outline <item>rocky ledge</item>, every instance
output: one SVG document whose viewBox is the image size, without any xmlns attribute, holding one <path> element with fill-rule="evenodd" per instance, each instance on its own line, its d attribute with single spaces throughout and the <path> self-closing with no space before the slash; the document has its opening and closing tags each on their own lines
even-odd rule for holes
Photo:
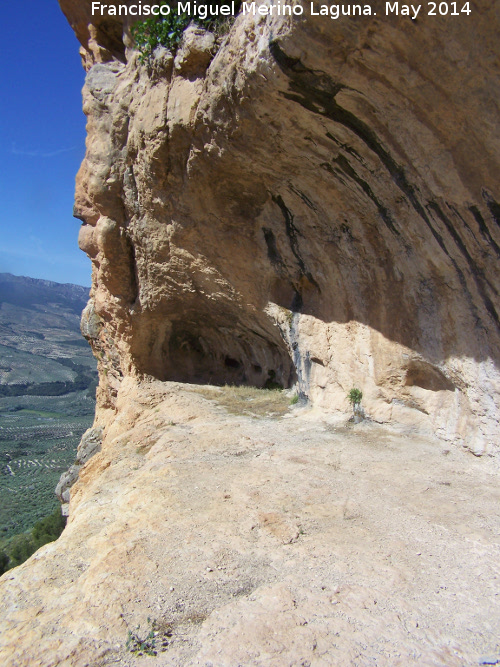
<svg viewBox="0 0 500 667">
<path fill-rule="evenodd" d="M 130 25 L 117 17 L 92 18 L 88 0 L 59 0 L 80 41 L 85 69 L 84 108 L 88 118 L 87 154 L 77 177 L 75 215 L 82 220 L 79 245 L 93 260 L 92 296 L 82 316 L 82 329 L 98 360 L 100 379 L 95 427 L 80 450 L 78 466 L 59 489 L 64 502 L 70 497 L 68 526 L 61 537 L 1 579 L 0 654 L 2 665 L 140 665 L 147 652 L 152 665 L 458 665 L 499 663 L 498 472 L 494 458 L 471 456 L 498 453 L 500 392 L 499 261 L 500 251 L 498 2 L 477 0 L 471 17 L 367 17 L 357 20 L 240 16 L 223 39 L 191 26 L 176 54 L 160 48 L 142 64 L 130 40 Z M 266 394 L 267 414 L 258 416 L 262 400 L 250 394 L 238 412 L 224 385 L 291 388 L 301 400 L 292 413 Z M 349 389 L 363 391 L 364 422 L 346 427 Z"/>
<path fill-rule="evenodd" d="M 69 524 L 57 542 L 44 546 L 26 563 L 0 579 L 0 664 L 14 667 L 110 665 L 263 666 L 303 665 L 453 666 L 476 665 L 486 656 L 498 656 L 500 620 L 499 472 L 490 458 L 474 456 L 461 448 L 447 448 L 437 438 L 424 438 L 367 422 L 345 428 L 326 413 L 294 406 L 279 391 L 262 398 L 257 390 L 241 395 L 234 390 L 157 382 L 136 384 L 130 377 L 122 382 L 116 401 L 117 415 L 108 426 L 101 450 L 84 465 L 71 495 Z M 151 631 L 157 633 L 140 655 L 133 652 L 136 637 L 145 640 Z"/>
<path fill-rule="evenodd" d="M 483 0 L 469 17 L 419 17 L 417 21 L 380 15 L 351 19 L 240 16 L 220 45 L 211 34 L 191 26 L 176 54 L 160 48 L 149 62 L 141 64 L 130 40 L 130 26 L 117 17 L 91 18 L 89 2 L 60 1 L 80 40 L 85 68 L 84 109 L 88 119 L 87 153 L 77 179 L 75 215 L 83 220 L 79 243 L 94 265 L 92 299 L 84 315 L 83 329 L 100 363 L 99 410 L 113 410 L 119 385 L 126 376 L 193 382 L 296 385 L 301 395 L 330 411 L 347 411 L 346 393 L 354 386 L 363 390 L 365 413 L 378 422 L 405 423 L 468 447 L 477 454 L 496 452 L 498 439 L 500 328 L 499 286 L 500 222 L 498 107 L 499 90 L 498 11 L 495 1 Z"/>
</svg>

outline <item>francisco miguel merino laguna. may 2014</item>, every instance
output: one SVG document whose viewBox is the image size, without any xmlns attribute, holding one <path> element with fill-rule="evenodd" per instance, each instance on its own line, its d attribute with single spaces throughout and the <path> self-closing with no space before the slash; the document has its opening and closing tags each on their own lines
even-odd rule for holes
<svg viewBox="0 0 500 667">
<path fill-rule="evenodd" d="M 172 11 L 172 6 L 165 4 L 143 4 L 140 0 L 137 4 L 125 5 L 110 5 L 92 1 L 92 15 L 98 14 L 112 16 L 136 16 L 140 18 L 149 16 L 164 17 L 169 16 Z M 332 19 L 337 19 L 341 17 L 377 16 L 370 4 L 350 4 L 334 5 L 320 4 L 310 1 L 310 16 L 328 16 Z M 226 16 L 233 16 L 237 14 L 235 1 L 228 4 L 201 4 L 188 1 L 177 3 L 177 14 L 184 14 L 204 20 L 209 17 Z M 282 16 L 301 16 L 304 12 L 304 7 L 296 2 L 289 4 L 282 3 L 279 1 L 272 4 L 252 2 L 241 2 L 241 11 L 243 15 L 248 14 L 265 16 L 269 15 Z M 453 1 L 449 2 L 427 2 L 427 12 L 423 12 L 430 16 L 455 16 L 470 15 L 472 12 L 469 1 L 463 5 Z M 408 17 L 415 21 L 424 5 L 401 4 L 397 1 L 385 2 L 385 15 L 399 15 Z"/>
<path fill-rule="evenodd" d="M 140 18 L 151 16 L 161 17 L 170 15 L 172 9 L 171 5 L 161 4 L 148 5 L 139 1 L 137 4 L 127 5 L 111 5 L 98 2 L 92 2 L 92 15 L 125 16 L 136 16 Z M 203 20 L 211 16 L 234 16 L 237 12 L 235 2 L 220 5 L 216 4 L 200 4 L 188 1 L 189 2 L 177 2 L 177 14 L 186 14 Z M 304 7 L 296 2 L 289 4 L 283 3 L 279 1 L 272 4 L 262 4 L 255 2 L 241 2 L 241 14 L 286 16 L 301 16 L 304 12 Z M 341 16 L 369 16 L 373 14 L 371 5 L 320 5 L 310 1 L 310 16 L 323 16 L 327 15 L 335 19 Z"/>
</svg>

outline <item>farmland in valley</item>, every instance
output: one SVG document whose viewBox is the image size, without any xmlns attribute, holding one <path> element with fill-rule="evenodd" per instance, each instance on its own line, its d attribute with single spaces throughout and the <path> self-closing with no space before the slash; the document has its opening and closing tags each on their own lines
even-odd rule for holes
<svg viewBox="0 0 500 667">
<path fill-rule="evenodd" d="M 54 493 L 60 474 L 74 462 L 77 446 L 84 431 L 92 425 L 95 404 L 96 366 L 89 347 L 79 331 L 79 317 L 89 295 L 86 288 L 0 274 L 0 546 L 14 535 L 30 529 L 36 521 L 52 512 L 58 503 Z"/>
</svg>

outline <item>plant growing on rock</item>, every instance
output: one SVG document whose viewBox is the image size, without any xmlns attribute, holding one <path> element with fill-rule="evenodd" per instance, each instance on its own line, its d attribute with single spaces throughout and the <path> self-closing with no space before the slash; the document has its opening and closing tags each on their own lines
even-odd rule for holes
<svg viewBox="0 0 500 667">
<path fill-rule="evenodd" d="M 137 22 L 133 27 L 131 33 L 136 46 L 141 53 L 141 62 L 147 60 L 158 46 L 163 46 L 173 51 L 176 50 L 182 38 L 184 31 L 191 22 L 205 29 L 215 32 L 224 32 L 224 29 L 234 21 L 235 16 L 208 16 L 204 18 L 197 16 L 192 16 L 184 12 L 177 13 L 177 3 L 171 0 L 167 1 L 160 2 L 160 7 L 170 7 L 170 13 L 165 16 L 161 15 Z M 242 2 L 236 1 L 234 10 L 238 11 Z"/>
<path fill-rule="evenodd" d="M 169 640 L 172 635 L 171 628 L 160 631 L 157 621 L 148 617 L 147 621 L 149 628 L 148 634 L 141 639 L 140 632 L 140 625 L 136 628 L 135 632 L 128 630 L 128 637 L 126 643 L 126 649 L 132 653 L 139 656 L 145 655 L 152 656 L 157 656 L 158 652 L 166 651 L 169 644 Z"/>
<path fill-rule="evenodd" d="M 152 656 L 157 656 L 155 636 L 155 621 L 151 622 L 148 617 L 148 624 L 151 623 L 151 628 L 148 634 L 143 638 L 139 637 L 140 627 L 139 625 L 134 633 L 129 629 L 126 645 L 127 650 L 135 654 L 144 654 Z"/>
<path fill-rule="evenodd" d="M 363 416 L 361 409 L 361 402 L 363 395 L 361 391 L 357 388 L 352 388 L 349 392 L 347 397 L 352 407 L 353 411 L 353 421 L 357 422 L 362 420 Z"/>
<path fill-rule="evenodd" d="M 363 396 L 362 391 L 356 388 L 352 388 L 349 392 L 348 395 L 348 399 L 352 406 L 360 405 Z"/>
</svg>

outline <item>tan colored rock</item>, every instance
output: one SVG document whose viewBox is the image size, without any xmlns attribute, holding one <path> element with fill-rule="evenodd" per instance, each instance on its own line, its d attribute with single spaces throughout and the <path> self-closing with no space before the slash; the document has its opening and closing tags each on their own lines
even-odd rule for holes
<svg viewBox="0 0 500 667">
<path fill-rule="evenodd" d="M 499 389 L 499 232 L 498 46 L 495 2 L 486 1 L 468 18 L 422 16 L 417 22 L 381 16 L 339 22 L 326 18 L 240 17 L 214 57 L 214 36 L 191 26 L 175 58 L 161 48 L 150 63 L 141 65 L 130 46 L 129 23 L 108 16 L 106 32 L 89 18 L 89 2 L 60 1 L 93 65 L 88 72 L 83 101 L 88 120 L 87 154 L 77 179 L 76 214 L 84 220 L 79 243 L 94 262 L 93 309 L 104 324 L 94 349 L 102 355 L 100 405 L 112 409 L 123 376 L 199 382 L 297 385 L 299 392 L 326 409 L 348 413 L 347 392 L 355 385 L 363 391 L 365 412 L 377 421 L 405 423 L 462 444 L 479 454 L 497 452 Z M 110 38 L 125 32 L 121 48 Z"/>
<path fill-rule="evenodd" d="M 182 42 L 176 54 L 174 64 L 175 72 L 181 74 L 186 73 L 191 76 L 195 73 L 204 74 L 216 50 L 214 34 L 198 27 L 191 25 L 185 30 Z"/>
<path fill-rule="evenodd" d="M 159 656 L 147 658 L 147 665 L 331 665 L 476 665 L 482 655 L 495 655 L 500 630 L 498 533 L 500 528 L 498 470 L 488 458 L 476 458 L 461 448 L 444 449 L 441 441 L 366 423 L 349 428 L 335 423 L 327 412 L 295 408 L 283 417 L 251 416 L 257 395 L 236 400 L 229 390 L 154 382 L 137 384 L 125 378 L 118 392 L 116 417 L 108 423 L 102 449 L 84 464 L 78 482 L 72 489 L 69 524 L 58 541 L 42 548 L 29 561 L 0 578 L 0 663 L 6 667 L 114 665 L 143 665 L 146 657 L 136 657 L 125 647 L 129 630 L 144 638 L 152 627 L 146 619 L 157 620 Z"/>
<path fill-rule="evenodd" d="M 416 22 L 378 17 L 352 21 L 240 17 L 212 60 L 212 36 L 192 29 L 176 56 L 160 48 L 150 63 L 140 64 L 129 38 L 130 24 L 108 18 L 92 21 L 87 1 L 60 0 L 82 44 L 87 75 L 83 106 L 88 118 L 87 154 L 77 178 L 75 214 L 83 220 L 79 243 L 93 261 L 92 298 L 82 317 L 82 331 L 97 355 L 100 374 L 96 425 L 105 427 L 102 449 L 84 462 L 71 492 L 69 523 L 61 538 L 0 579 L 0 663 L 15 667 L 143 664 L 126 647 L 128 631 L 145 638 L 154 618 L 162 650 L 147 664 L 166 665 L 471 665 L 499 651 L 498 471 L 494 460 L 470 456 L 498 451 L 499 344 L 498 21 L 493 1 L 476 2 L 471 20 L 423 17 Z M 157 381 L 264 384 L 277 382 L 296 389 L 311 405 L 282 416 L 255 417 L 258 398 L 236 400 L 229 390 Z M 346 396 L 354 385 L 363 390 L 363 409 L 375 421 L 345 427 L 350 410 Z"/>
<path fill-rule="evenodd" d="M 130 23 L 108 17 L 92 20 L 89 1 L 59 0 L 82 45 L 85 69 L 84 108 L 88 118 L 87 154 L 76 180 L 75 214 L 84 221 L 78 242 L 93 261 L 93 294 L 82 318 L 82 331 L 97 354 L 100 374 L 96 427 L 104 427 L 103 447 L 88 460 L 82 449 L 80 477 L 70 492 L 69 524 L 61 537 L 0 579 L 0 662 L 10 667 L 144 663 L 126 649 L 128 631 L 145 638 L 154 618 L 162 651 L 147 660 L 154 665 L 470 665 L 499 652 L 498 472 L 495 461 L 470 455 L 498 452 L 499 358 L 499 257 L 498 17 L 493 0 L 476 3 L 470 20 L 365 18 L 358 21 L 240 17 L 212 59 L 213 36 L 192 28 L 176 55 L 159 48 L 151 62 L 141 64 L 130 42 Z M 230 390 L 167 382 L 281 384 L 309 399 L 309 407 L 258 418 L 256 397 L 235 399 Z M 355 385 L 363 391 L 363 408 L 372 421 L 346 427 L 350 409 L 345 395 Z"/>
</svg>

